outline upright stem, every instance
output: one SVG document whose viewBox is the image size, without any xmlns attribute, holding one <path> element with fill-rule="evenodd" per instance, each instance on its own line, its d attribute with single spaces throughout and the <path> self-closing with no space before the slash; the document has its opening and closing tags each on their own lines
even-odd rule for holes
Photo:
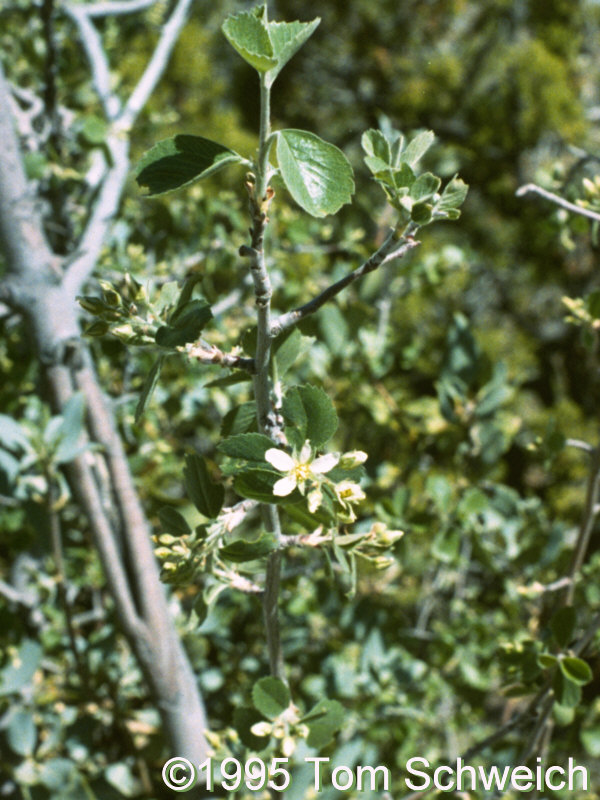
<svg viewBox="0 0 600 800">
<path fill-rule="evenodd" d="M 255 359 L 255 372 L 253 381 L 259 430 L 276 441 L 278 428 L 271 400 L 271 384 L 269 372 L 272 340 L 271 329 L 271 305 L 272 289 L 264 254 L 264 235 L 268 220 L 267 213 L 272 194 L 269 185 L 269 152 L 272 141 L 270 129 L 270 88 L 266 84 L 265 77 L 261 76 L 259 145 L 255 184 L 249 184 L 250 200 L 253 226 L 251 232 L 251 248 L 242 248 L 242 254 L 249 257 L 255 293 L 257 312 L 257 341 Z M 284 679 L 284 662 L 281 648 L 278 603 L 281 568 L 281 552 L 275 551 L 267 561 L 263 599 L 263 610 L 270 670 L 273 676 Z M 276 505 L 265 505 L 263 516 L 266 527 L 280 541 L 281 529 L 278 511 Z"/>
<path fill-rule="evenodd" d="M 257 187 L 257 196 L 259 200 L 265 200 L 269 177 L 269 167 L 268 160 L 271 143 L 270 139 L 271 133 L 270 108 L 270 87 L 267 86 L 264 74 L 261 74 L 260 95 L 260 120 L 259 141 L 258 164 Z"/>
</svg>

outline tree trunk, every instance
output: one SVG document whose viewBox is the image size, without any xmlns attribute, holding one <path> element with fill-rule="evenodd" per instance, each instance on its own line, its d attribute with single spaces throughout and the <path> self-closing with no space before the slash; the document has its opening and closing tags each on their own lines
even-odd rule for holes
<svg viewBox="0 0 600 800">
<path fill-rule="evenodd" d="M 171 618 L 153 552 L 150 530 L 137 495 L 113 417 L 102 394 L 88 350 L 81 339 L 74 286 L 66 282 L 63 260 L 52 252 L 45 236 L 42 219 L 24 172 L 22 159 L 10 112 L 8 88 L 0 66 L 0 238 L 8 274 L 0 288 L 0 298 L 24 316 L 40 366 L 41 378 L 49 387 L 55 411 L 59 412 L 76 391 L 82 391 L 86 401 L 86 437 L 100 446 L 100 452 L 88 450 L 65 467 L 73 494 L 88 520 L 89 530 L 100 557 L 121 627 L 143 671 L 154 703 L 158 707 L 172 755 L 184 756 L 196 764 L 207 758 L 205 711 L 195 678 Z M 100 470 L 96 458 L 104 461 Z"/>
</svg>

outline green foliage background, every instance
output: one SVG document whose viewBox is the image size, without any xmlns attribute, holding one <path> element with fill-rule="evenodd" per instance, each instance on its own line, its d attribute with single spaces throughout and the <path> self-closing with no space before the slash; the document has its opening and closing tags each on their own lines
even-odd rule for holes
<svg viewBox="0 0 600 800">
<path fill-rule="evenodd" d="M 273 111 L 278 125 L 311 129 L 344 149 L 357 171 L 357 201 L 333 218 L 315 222 L 290 204 L 278 185 L 269 231 L 276 309 L 298 306 L 363 259 L 383 235 L 388 214 L 359 157 L 360 133 L 387 118 L 404 131 L 433 128 L 439 137 L 428 166 L 449 179 L 458 169 L 471 188 L 460 223 L 423 230 L 422 244 L 408 259 L 376 272 L 301 326 L 313 344 L 292 368 L 291 380 L 322 384 L 335 402 L 341 421 L 334 448 L 368 450 L 364 525 L 380 520 L 406 532 L 396 549 L 397 564 L 384 573 L 362 569 L 356 598 L 348 599 L 346 578 L 300 550 L 290 562 L 282 593 L 284 644 L 294 701 L 309 707 L 324 693 L 344 703 L 348 721 L 328 752 L 335 764 L 387 764 L 396 775 L 412 754 L 445 764 L 500 725 L 522 701 L 506 688 L 540 680 L 534 652 L 547 639 L 553 599 L 535 590 L 565 574 L 584 501 L 585 455 L 563 446 L 565 436 L 597 443 L 598 368 L 575 328 L 564 323 L 563 295 L 576 297 L 598 288 L 597 251 L 589 226 L 537 201 L 513 196 L 519 185 L 533 179 L 573 199 L 582 195 L 581 178 L 597 173 L 598 40 L 600 7 L 590 0 L 466 0 L 318 2 L 279 0 L 271 5 L 271 17 L 323 21 L 309 43 L 283 71 L 274 90 Z M 67 645 L 43 514 L 31 484 L 19 506 L 3 505 L 0 532 L 0 569 L 21 584 L 32 597 L 29 615 L 0 597 L 0 729 L 3 797 L 168 797 L 158 777 L 165 756 L 156 713 L 148 706 L 141 677 L 118 635 L 96 558 L 87 543 L 85 521 L 69 500 L 64 507 L 68 582 L 77 614 L 98 611 L 78 630 L 88 681 L 75 668 Z M 244 194 L 235 171 L 174 196 L 145 202 L 131 184 L 97 275 L 116 282 L 127 271 L 155 285 L 200 269 L 203 293 L 211 303 L 229 296 L 232 308 L 211 334 L 216 344 L 235 344 L 252 321 L 252 295 L 236 250 L 247 238 Z M 114 403 L 140 491 L 152 520 L 166 501 L 190 515 L 181 487 L 184 454 L 195 448 L 211 459 L 224 417 L 249 397 L 246 387 L 206 388 L 218 372 L 169 358 L 150 410 L 139 427 L 133 424 L 136 399 L 153 359 L 110 339 L 92 342 L 102 380 Z M 258 90 L 255 78 L 218 32 L 225 14 L 243 7 L 230 1 L 217 5 L 197 3 L 163 80 L 132 140 L 136 158 L 158 139 L 183 131 L 208 136 L 246 154 L 255 148 Z M 267 671 L 260 613 L 253 598 L 225 592 L 198 632 L 193 587 L 173 594 L 182 611 L 179 625 L 194 662 L 214 729 L 231 727 L 235 706 L 248 703 L 251 686 Z M 99 112 L 73 30 L 59 18 L 59 99 L 76 112 L 58 152 L 28 155 L 28 165 L 44 196 L 60 193 L 77 228 L 86 215 L 82 176 L 101 137 L 92 135 Z M 2 411 L 18 419 L 35 442 L 49 415 L 24 330 L 15 318 L 3 317 L 0 347 Z M 598 647 L 578 709 L 562 708 L 548 761 L 561 765 L 572 755 L 589 767 L 593 787 L 600 785 L 600 716 Z M 24 2 L 13 0 L 0 9 L 0 47 L 10 79 L 39 91 L 44 49 L 39 23 Z M 166 11 L 166 2 L 145 15 L 146 26 L 134 18 L 102 23 L 116 75 L 125 89 L 139 76 Z M 575 600 L 582 625 L 599 606 L 600 555 L 596 535 Z M 483 763 L 515 763 L 522 742 L 511 735 L 481 757 Z M 0 475 L 2 496 L 15 492 L 6 468 Z M 299 774 L 289 798 L 308 797 Z M 20 654 L 26 673 L 9 689 Z"/>
</svg>

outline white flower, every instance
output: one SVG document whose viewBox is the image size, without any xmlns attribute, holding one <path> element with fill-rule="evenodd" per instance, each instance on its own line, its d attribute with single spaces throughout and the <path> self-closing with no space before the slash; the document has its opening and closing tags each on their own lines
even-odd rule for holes
<svg viewBox="0 0 600 800">
<path fill-rule="evenodd" d="M 356 516 L 352 504 L 358 503 L 365 499 L 365 494 L 359 485 L 349 480 L 344 480 L 335 485 L 335 492 L 338 500 L 342 507 L 342 511 L 338 511 L 338 517 L 341 521 L 350 523 L 356 521 Z"/>
<path fill-rule="evenodd" d="M 276 448 L 270 448 L 265 453 L 265 460 L 279 471 L 287 474 L 275 483 L 273 490 L 275 496 L 286 496 L 292 493 L 296 487 L 304 494 L 306 481 L 319 481 L 323 475 L 335 467 L 339 460 L 339 455 L 333 453 L 324 455 L 311 460 L 311 447 L 307 440 L 298 456 L 289 454 Z"/>
<path fill-rule="evenodd" d="M 343 505 L 361 502 L 365 499 L 365 494 L 358 484 L 348 480 L 344 480 L 335 485 L 336 496 Z"/>
</svg>

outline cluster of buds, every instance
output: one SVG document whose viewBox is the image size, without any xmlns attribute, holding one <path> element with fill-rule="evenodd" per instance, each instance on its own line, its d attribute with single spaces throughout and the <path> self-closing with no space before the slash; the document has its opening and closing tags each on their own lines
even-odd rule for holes
<svg viewBox="0 0 600 800">
<path fill-rule="evenodd" d="M 186 585 L 193 581 L 199 571 L 203 569 L 205 559 L 203 551 L 203 540 L 193 532 L 186 535 L 174 536 L 165 532 L 153 537 L 154 542 L 158 545 L 155 549 L 155 553 L 161 564 L 160 578 L 163 582 L 175 585 Z"/>
<path fill-rule="evenodd" d="M 572 324 L 585 329 L 596 334 L 600 328 L 600 293 L 596 290 L 587 295 L 585 298 L 577 298 L 563 297 L 562 301 L 568 312 L 565 321 Z"/>
<path fill-rule="evenodd" d="M 298 707 L 292 703 L 277 717 L 273 720 L 262 720 L 254 724 L 250 729 L 251 733 L 260 737 L 271 737 L 275 739 L 283 756 L 287 758 L 291 757 L 295 751 L 299 741 L 307 738 L 309 734 L 309 727 L 301 721 L 301 715 Z"/>
<path fill-rule="evenodd" d="M 147 312 L 148 300 L 145 288 L 130 275 L 126 274 L 119 288 L 104 280 L 99 281 L 102 296 L 81 296 L 77 298 L 81 307 L 96 318 L 85 330 L 86 335 L 100 337 L 109 332 L 126 343 L 140 345 L 153 343 L 156 330 L 158 326 L 155 318 Z M 140 307 L 143 307 L 147 317 L 140 316 Z"/>
<path fill-rule="evenodd" d="M 354 552 L 370 563 L 377 569 L 387 569 L 394 563 L 395 559 L 386 554 L 399 539 L 403 537 L 404 532 L 400 530 L 391 530 L 382 522 L 375 522 L 356 547 Z"/>
</svg>

